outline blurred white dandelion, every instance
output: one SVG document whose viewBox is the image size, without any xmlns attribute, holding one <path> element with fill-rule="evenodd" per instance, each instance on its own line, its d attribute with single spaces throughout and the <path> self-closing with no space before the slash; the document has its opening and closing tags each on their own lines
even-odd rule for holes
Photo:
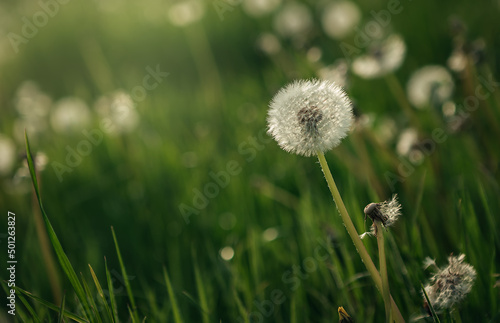
<svg viewBox="0 0 500 323">
<path fill-rule="evenodd" d="M 348 1 L 334 1 L 336 2 L 331 2 L 324 8 L 321 20 L 324 32 L 333 39 L 341 39 L 349 35 L 359 23 L 361 19 L 361 13 L 359 7 L 354 2 Z"/>
<path fill-rule="evenodd" d="M 398 139 L 398 141 L 396 147 L 396 151 L 399 155 L 403 156 L 407 156 L 410 152 L 412 148 L 418 141 L 418 133 L 416 129 L 412 128 L 405 128 L 401 133 Z"/>
<path fill-rule="evenodd" d="M 41 91 L 36 83 L 32 81 L 24 81 L 19 87 L 16 92 L 15 99 L 15 107 L 19 115 L 19 117 L 14 120 L 13 131 L 13 136 L 16 141 L 20 142 L 24 142 L 24 132 L 25 130 L 36 139 L 36 135 L 43 133 L 47 128 L 47 115 L 52 104 L 52 101 L 50 97 Z"/>
<path fill-rule="evenodd" d="M 336 147 L 347 134 L 353 123 L 353 115 L 351 102 L 341 87 L 332 82 L 315 80 L 302 80 L 293 82 L 282 89 L 275 95 L 270 104 L 268 115 L 268 133 L 277 141 L 281 148 L 286 151 L 306 156 L 310 156 L 320 152 L 324 152 Z"/>
<path fill-rule="evenodd" d="M 133 101 L 129 94 L 122 91 L 118 91 L 110 95 L 99 98 L 95 105 L 95 109 L 100 117 L 107 123 L 107 131 L 112 134 L 117 133 L 128 133 L 134 130 L 137 126 L 139 122 L 139 116 L 137 112 Z"/>
<path fill-rule="evenodd" d="M 322 68 L 318 70 L 317 74 L 320 79 L 330 81 L 335 83 L 344 88 L 347 83 L 347 75 L 348 67 L 346 59 L 338 59 L 332 64 Z"/>
<path fill-rule="evenodd" d="M 413 106 L 420 109 L 430 106 L 439 106 L 450 98 L 453 92 L 454 86 L 453 78 L 446 68 L 438 65 L 430 65 L 422 68 L 413 73 L 407 84 L 407 91 L 408 99 Z"/>
<path fill-rule="evenodd" d="M 477 275 L 476 271 L 473 266 L 464 262 L 465 256 L 463 253 L 458 256 L 452 256 L 448 257 L 448 266 L 445 267 L 438 270 L 438 272 L 431 277 L 429 283 L 424 287 L 431 304 L 436 310 L 451 309 L 463 300 L 471 290 Z"/>
<path fill-rule="evenodd" d="M 233 248 L 229 246 L 227 246 L 223 248 L 219 251 L 219 253 L 222 259 L 227 261 L 231 260 L 234 256 L 235 253 Z"/>
<path fill-rule="evenodd" d="M 32 81 L 24 81 L 17 90 L 16 95 L 16 102 L 15 106 L 17 110 L 21 117 L 26 118 L 39 118 L 44 117 L 48 114 L 52 101 L 50 97 L 41 91 L 36 83 Z"/>
<path fill-rule="evenodd" d="M 176 3 L 171 6 L 168 11 L 168 17 L 171 23 L 176 26 L 181 27 L 187 26 L 199 20 L 204 16 L 205 10 L 204 2 L 200 0 L 184 0 Z"/>
<path fill-rule="evenodd" d="M 0 134 L 0 175 L 5 175 L 11 172 L 16 159 L 16 148 L 14 142 L 8 137 Z"/>
<path fill-rule="evenodd" d="M 279 233 L 277 229 L 273 227 L 266 229 L 262 234 L 262 236 L 263 240 L 269 242 L 275 240 L 279 235 Z"/>
<path fill-rule="evenodd" d="M 286 38 L 293 38 L 298 36 L 307 32 L 312 28 L 313 22 L 312 15 L 309 9 L 306 5 L 296 2 L 290 2 L 285 4 L 276 15 L 274 19 L 274 27 L 278 34 Z"/>
<path fill-rule="evenodd" d="M 355 74 L 364 79 L 372 79 L 381 77 L 397 70 L 402 64 L 404 60 L 406 52 L 406 46 L 402 36 L 395 34 L 380 42 L 375 42 L 371 47 L 370 45 L 369 53 L 358 57 L 352 62 L 352 69 Z"/>
<path fill-rule="evenodd" d="M 68 97 L 60 100 L 56 103 L 50 117 L 50 122 L 53 129 L 58 133 L 78 132 L 87 127 L 91 121 L 91 113 L 86 103 L 81 99 L 74 97 Z"/>
<path fill-rule="evenodd" d="M 243 0 L 242 6 L 244 11 L 250 16 L 255 17 L 259 17 L 263 16 L 272 12 L 281 4 L 282 0 Z"/>
<path fill-rule="evenodd" d="M 279 40 L 274 34 L 270 33 L 263 33 L 258 37 L 257 42 L 257 47 L 263 52 L 268 55 L 274 55 L 280 52 L 281 48 L 281 44 Z"/>
<path fill-rule="evenodd" d="M 453 71 L 458 73 L 464 71 L 466 67 L 467 63 L 467 56 L 463 50 L 461 49 L 455 49 L 450 56 L 447 61 L 447 66 Z"/>
<path fill-rule="evenodd" d="M 317 62 L 321 59 L 322 55 L 323 54 L 321 49 L 318 47 L 312 47 L 309 49 L 308 50 L 306 55 L 308 60 L 313 63 Z"/>
</svg>

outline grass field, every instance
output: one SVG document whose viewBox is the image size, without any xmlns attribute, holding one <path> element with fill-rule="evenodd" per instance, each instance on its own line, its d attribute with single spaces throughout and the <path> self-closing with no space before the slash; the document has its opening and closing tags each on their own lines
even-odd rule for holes
<svg viewBox="0 0 500 323">
<path fill-rule="evenodd" d="M 358 322 L 385 322 L 384 300 L 371 279 L 343 225 L 317 159 L 288 154 L 266 133 L 268 104 L 278 90 L 293 80 L 323 77 L 326 66 L 344 86 L 355 107 L 356 122 L 347 139 L 325 155 L 349 214 L 360 235 L 372 224 L 362 211 L 367 204 L 387 200 L 397 193 L 403 212 L 396 225 L 384 232 L 390 291 L 405 320 L 433 321 L 424 310 L 421 284 L 426 284 L 434 272 L 422 266 L 428 256 L 443 268 L 449 256 L 463 254 L 478 273 L 471 291 L 453 310 L 440 311 L 441 322 L 500 322 L 500 220 L 500 163 L 500 39 L 497 31 L 500 1 L 362 0 L 356 3 L 358 18 L 343 36 L 335 38 L 326 31 L 321 20 L 330 1 L 231 1 L 70 1 L 63 3 L 47 1 L 42 3 L 6 1 L 0 4 L 0 151 L 1 259 L 8 260 L 8 212 L 15 212 L 16 316 L 10 315 L 5 298 L 0 307 L 0 322 L 143 322 L 337 322 L 340 305 Z M 36 165 L 40 195 L 47 218 L 40 211 L 26 159 L 25 128 Z M 382 72 L 370 79 L 353 69 L 357 56 L 373 56 Z M 438 81 L 408 86 L 415 72 L 428 65 L 441 67 Z M 399 34 L 405 45 L 401 57 L 390 57 L 388 48 L 371 48 L 391 34 Z M 306 13 L 287 25 L 282 12 L 292 5 Z M 372 237 L 362 241 L 378 267 L 377 239 Z M 4 295 L 9 296 L 7 263 L 0 273 Z M 402 66 L 386 67 L 399 59 Z"/>
</svg>

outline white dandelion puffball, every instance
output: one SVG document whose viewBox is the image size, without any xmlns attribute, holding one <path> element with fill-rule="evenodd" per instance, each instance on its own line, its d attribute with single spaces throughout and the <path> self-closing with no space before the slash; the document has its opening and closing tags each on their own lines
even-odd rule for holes
<svg viewBox="0 0 500 323">
<path fill-rule="evenodd" d="M 339 145 L 341 140 L 346 136 L 352 125 L 354 120 L 351 101 L 341 87 L 330 81 L 308 80 L 300 80 L 292 83 L 283 88 L 275 95 L 270 104 L 268 115 L 268 133 L 277 141 L 281 148 L 286 151 L 306 156 L 310 156 L 319 152 L 325 152 Z"/>
<path fill-rule="evenodd" d="M 430 105 L 439 105 L 447 101 L 452 95 L 454 87 L 453 78 L 446 68 L 438 65 L 431 65 L 422 68 L 413 73 L 407 85 L 407 92 L 410 103 L 414 106 L 420 109 Z"/>
<path fill-rule="evenodd" d="M 290 2 L 283 6 L 281 10 L 277 14 L 274 19 L 274 27 L 278 34 L 286 38 L 292 38 L 305 33 L 311 29 L 313 24 L 313 20 L 312 15 L 308 7 L 301 3 L 295 2 Z"/>
<path fill-rule="evenodd" d="M 281 0 L 243 0 L 243 3 L 242 3 L 244 11 L 249 15 L 253 17 L 260 17 L 268 14 L 273 11 L 281 4 Z"/>
<path fill-rule="evenodd" d="M 465 298 L 472 288 L 477 275 L 476 271 L 473 266 L 464 262 L 465 256 L 463 253 L 458 256 L 450 256 L 448 259 L 449 265 L 441 269 L 430 279 L 430 283 L 425 286 L 425 290 L 433 307 L 438 310 L 445 309 L 451 309 Z"/>
<path fill-rule="evenodd" d="M 0 135 L 0 175 L 8 174 L 11 171 L 16 159 L 16 150 L 14 142 L 9 138 L 1 134 Z"/>
<path fill-rule="evenodd" d="M 57 102 L 50 118 L 52 128 L 58 133 L 67 133 L 80 131 L 90 124 L 91 120 L 91 113 L 86 103 L 81 99 L 74 97 L 68 97 L 62 99 Z"/>
<path fill-rule="evenodd" d="M 172 24 L 178 27 L 183 27 L 191 24 L 201 19 L 204 15 L 205 11 L 204 2 L 199 0 L 188 0 L 184 1 L 178 2 L 171 6 L 168 12 L 168 18 Z"/>
<path fill-rule="evenodd" d="M 371 46 L 369 54 L 363 55 L 358 57 L 353 61 L 352 66 L 353 72 L 360 77 L 366 79 L 372 79 L 381 77 L 397 70 L 402 64 L 404 60 L 406 52 L 406 45 L 403 39 L 400 35 L 395 34 L 390 36 L 382 42 L 378 42 Z"/>
<path fill-rule="evenodd" d="M 350 34 L 359 23 L 361 18 L 361 13 L 357 5 L 350 1 L 341 1 L 339 2 L 332 2 L 327 5 L 322 16 L 322 25 L 324 30 L 327 35 L 334 39 L 341 39 Z"/>
</svg>

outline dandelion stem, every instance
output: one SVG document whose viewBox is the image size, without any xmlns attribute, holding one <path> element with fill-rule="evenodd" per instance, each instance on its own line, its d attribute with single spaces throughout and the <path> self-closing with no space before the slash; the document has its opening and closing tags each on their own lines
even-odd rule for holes
<svg viewBox="0 0 500 323">
<path fill-rule="evenodd" d="M 320 164 L 326 180 L 345 227 L 353 242 L 362 260 L 375 283 L 378 290 L 382 292 L 382 282 L 381 277 L 361 240 L 355 227 L 354 226 L 341 197 L 330 171 L 326 160 L 322 152 L 318 151 L 317 153 Z M 397 306 L 391 296 L 392 311 L 394 314 L 394 319 L 397 323 L 404 322 L 404 320 Z"/>
<path fill-rule="evenodd" d="M 381 277 L 382 285 L 382 293 L 384 301 L 386 314 L 386 322 L 390 323 L 392 314 L 391 311 L 390 292 L 388 278 L 386 261 L 384 239 L 384 235 L 382 230 L 382 226 L 380 221 L 373 221 L 376 226 L 376 234 L 379 253 L 379 268 Z"/>
</svg>

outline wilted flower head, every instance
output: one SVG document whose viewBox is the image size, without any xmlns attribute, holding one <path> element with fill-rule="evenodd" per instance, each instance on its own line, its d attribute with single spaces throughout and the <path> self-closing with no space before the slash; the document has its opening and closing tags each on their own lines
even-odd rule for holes
<svg viewBox="0 0 500 323">
<path fill-rule="evenodd" d="M 423 108 L 430 105 L 437 106 L 447 101 L 451 97 L 454 87 L 454 85 L 452 77 L 445 67 L 437 65 L 430 65 L 422 68 L 413 73 L 407 85 L 407 92 L 410 103 L 417 108 Z"/>
<path fill-rule="evenodd" d="M 378 221 L 386 228 L 392 226 L 397 220 L 401 214 L 401 206 L 397 199 L 397 194 L 394 194 L 391 200 L 389 200 L 379 203 L 371 203 L 366 206 L 364 210 L 365 216 L 368 216 L 373 222 Z M 361 238 L 363 238 L 367 235 L 376 235 L 376 227 L 374 223 L 371 227 L 370 233 L 367 232 L 361 235 Z"/>
<path fill-rule="evenodd" d="M 360 21 L 361 17 L 361 13 L 358 7 L 354 2 L 348 1 L 341 1 L 339 2 L 332 2 L 327 5 L 323 12 L 322 19 L 322 25 L 326 34 L 332 38 L 337 39 L 341 39 L 348 35 Z"/>
<path fill-rule="evenodd" d="M 341 87 L 332 82 L 315 80 L 304 80 L 291 83 L 278 92 L 271 101 L 268 116 L 268 132 L 284 150 L 301 155 L 310 156 L 319 152 L 324 152 L 336 147 L 347 134 L 353 122 L 353 115 L 351 102 Z"/>
<path fill-rule="evenodd" d="M 406 46 L 402 37 L 396 34 L 390 36 L 382 42 L 376 43 L 370 48 L 370 53 L 356 58 L 353 62 L 352 65 L 353 72 L 360 77 L 366 79 L 371 79 L 381 77 L 398 69 L 402 65 L 406 51 Z"/>
<path fill-rule="evenodd" d="M 425 291 L 432 305 L 436 310 L 452 308 L 465 298 L 465 297 L 471 290 L 477 274 L 473 266 L 464 262 L 465 254 L 461 254 L 458 256 L 452 256 L 448 257 L 448 266 L 441 269 L 433 276 L 430 278 L 430 282 L 425 287 Z"/>
</svg>

